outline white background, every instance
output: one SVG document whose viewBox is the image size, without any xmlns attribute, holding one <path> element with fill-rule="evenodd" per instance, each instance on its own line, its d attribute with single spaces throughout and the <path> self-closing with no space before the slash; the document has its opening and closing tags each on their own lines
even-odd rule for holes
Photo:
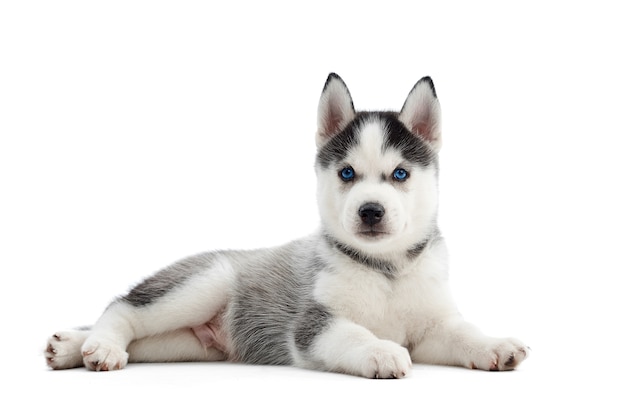
<svg viewBox="0 0 626 418">
<path fill-rule="evenodd" d="M 159 414 L 325 416 L 398 413 L 425 416 L 477 413 L 487 416 L 563 416 L 573 412 L 596 416 L 624 416 L 623 386 L 624 356 L 624 199 L 625 83 L 623 7 L 616 2 L 434 2 L 273 2 L 4 1 L 0 6 L 0 204 L 1 345 L 3 391 L 0 406 L 20 417 L 44 412 L 51 416 Z M 132 365 L 122 373 L 48 372 L 41 352 L 50 333 L 67 327 L 92 323 L 112 298 L 143 277 L 183 256 L 211 249 L 265 247 L 307 235 L 317 227 L 313 163 L 317 101 L 328 72 L 338 72 L 349 85 L 357 109 L 399 109 L 413 84 L 423 75 L 433 76 L 443 109 L 445 143 L 441 155 L 441 226 L 450 246 L 452 287 L 464 315 L 492 335 L 518 337 L 532 347 L 531 358 L 514 373 L 493 373 L 417 365 L 411 378 L 387 383 L 294 369 L 223 364 L 179 365 Z"/>
</svg>

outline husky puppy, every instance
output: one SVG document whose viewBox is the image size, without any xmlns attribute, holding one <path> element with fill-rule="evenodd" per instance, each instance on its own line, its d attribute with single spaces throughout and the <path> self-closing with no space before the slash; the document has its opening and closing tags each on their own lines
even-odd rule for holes
<svg viewBox="0 0 626 418">
<path fill-rule="evenodd" d="M 529 355 L 527 347 L 516 339 L 487 337 L 460 316 L 448 287 L 446 246 L 437 226 L 438 194 L 438 151 L 441 146 L 440 107 L 432 80 L 424 76 L 411 90 L 400 112 L 355 112 L 350 94 L 343 80 L 334 73 L 328 76 L 319 102 L 316 158 L 317 190 L 321 227 L 312 235 L 277 248 L 245 251 L 219 251 L 195 255 L 169 266 L 135 286 L 125 295 L 113 301 L 91 329 L 56 332 L 48 341 L 45 357 L 51 369 L 81 367 L 98 371 L 121 369 L 129 362 L 217 361 L 225 360 L 258 364 L 286 365 L 351 374 L 371 378 L 401 378 L 410 374 L 413 362 L 453 365 L 485 370 L 512 370 Z"/>
</svg>

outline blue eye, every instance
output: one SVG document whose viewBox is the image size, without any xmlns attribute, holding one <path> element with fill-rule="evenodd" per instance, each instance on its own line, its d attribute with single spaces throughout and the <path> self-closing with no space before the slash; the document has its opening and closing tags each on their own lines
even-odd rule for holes
<svg viewBox="0 0 626 418">
<path fill-rule="evenodd" d="M 352 167 L 349 166 L 344 168 L 338 173 L 343 181 L 350 181 L 354 179 L 355 175 L 355 173 Z"/>
<path fill-rule="evenodd" d="M 398 181 L 404 181 L 409 177 L 409 173 L 405 170 L 401 168 L 397 168 L 393 173 L 393 178 Z"/>
</svg>

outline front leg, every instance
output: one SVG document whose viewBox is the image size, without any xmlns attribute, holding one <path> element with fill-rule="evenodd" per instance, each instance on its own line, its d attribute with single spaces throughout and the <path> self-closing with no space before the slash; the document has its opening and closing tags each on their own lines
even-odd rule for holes
<svg viewBox="0 0 626 418">
<path fill-rule="evenodd" d="M 513 370 L 528 357 L 529 348 L 519 341 L 513 338 L 497 338 L 486 336 L 473 325 L 457 317 L 437 322 L 414 347 L 411 352 L 412 359 L 416 362 L 460 366 L 475 369 L 494 371 Z"/>
<path fill-rule="evenodd" d="M 306 339 L 310 346 L 298 342 L 298 333 L 296 333 L 296 344 L 299 350 L 299 364 L 305 367 L 345 373 L 371 378 L 401 378 L 411 374 L 412 362 L 407 349 L 392 341 L 379 339 L 367 329 L 346 319 L 340 318 L 332 318 L 324 326 L 308 334 Z M 313 329 L 305 326 L 306 333 Z M 299 332 L 303 332 L 301 327 Z"/>
</svg>

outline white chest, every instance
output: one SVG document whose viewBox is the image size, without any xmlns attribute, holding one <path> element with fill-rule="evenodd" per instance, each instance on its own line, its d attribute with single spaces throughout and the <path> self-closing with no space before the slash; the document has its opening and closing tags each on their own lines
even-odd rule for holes
<svg viewBox="0 0 626 418">
<path fill-rule="evenodd" d="M 426 259 L 402 275 L 392 278 L 354 266 L 343 266 L 339 274 L 323 273 L 316 282 L 315 295 L 316 299 L 327 307 L 334 314 L 348 319 L 367 328 L 380 338 L 392 340 L 405 345 L 409 340 L 417 337 L 439 317 L 454 312 L 456 308 L 451 298 L 445 273 Z"/>
</svg>

